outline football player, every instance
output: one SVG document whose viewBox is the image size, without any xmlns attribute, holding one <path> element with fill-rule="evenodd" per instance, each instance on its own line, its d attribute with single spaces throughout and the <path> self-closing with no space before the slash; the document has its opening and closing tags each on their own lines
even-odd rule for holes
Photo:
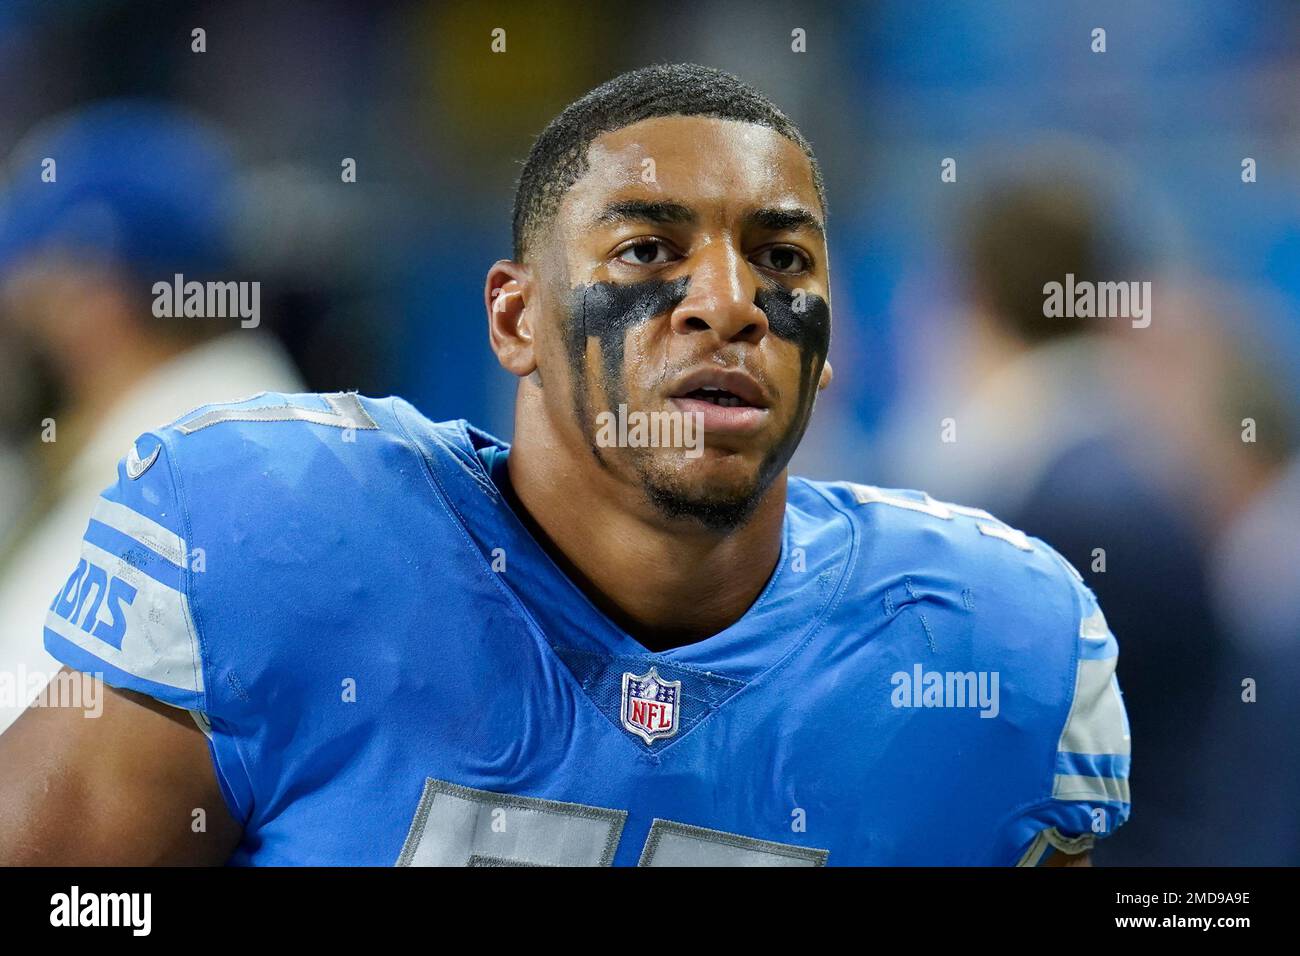
<svg viewBox="0 0 1300 956">
<path fill-rule="evenodd" d="M 789 477 L 786 467 L 831 376 L 829 264 L 823 180 L 807 139 L 770 101 L 729 74 L 682 64 L 622 74 L 564 109 L 534 143 L 515 195 L 513 256 L 490 267 L 484 294 L 491 348 L 518 381 L 512 446 L 461 421 L 432 423 L 400 398 L 270 394 L 201 408 L 135 441 L 90 518 L 79 561 L 53 596 L 43 639 L 54 656 L 113 687 L 97 720 L 69 707 L 31 708 L 0 741 L 0 861 L 8 863 L 153 863 L 481 865 L 995 865 L 1078 862 L 1128 816 L 1129 729 L 1114 673 L 1117 645 L 1082 578 L 1047 546 L 978 509 L 943 503 L 918 492 Z"/>
</svg>

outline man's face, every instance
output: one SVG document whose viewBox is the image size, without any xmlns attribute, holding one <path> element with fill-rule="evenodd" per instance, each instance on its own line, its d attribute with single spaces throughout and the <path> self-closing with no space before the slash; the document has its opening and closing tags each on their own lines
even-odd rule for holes
<svg viewBox="0 0 1300 956">
<path fill-rule="evenodd" d="M 572 426 L 602 468 L 637 486 L 663 511 L 722 529 L 742 522 L 790 459 L 806 427 L 825 366 L 830 323 L 827 255 L 822 212 L 808 159 L 796 144 L 764 126 L 704 117 L 663 117 L 643 121 L 597 138 L 588 151 L 588 170 L 563 198 L 550 235 L 534 242 L 544 313 L 538 332 L 538 365 L 549 415 Z M 634 447 L 637 442 L 610 443 L 621 405 L 629 425 L 653 420 L 703 426 L 702 446 Z"/>
</svg>

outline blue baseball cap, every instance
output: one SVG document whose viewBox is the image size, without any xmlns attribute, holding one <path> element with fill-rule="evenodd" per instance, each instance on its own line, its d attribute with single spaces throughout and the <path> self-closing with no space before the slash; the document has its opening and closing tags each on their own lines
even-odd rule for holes
<svg viewBox="0 0 1300 956">
<path fill-rule="evenodd" d="M 123 265 L 147 277 L 169 278 L 175 273 L 209 274 L 229 266 L 231 250 L 231 208 L 237 171 L 232 146 L 216 128 L 173 106 L 148 100 L 108 100 L 45 121 L 32 130 L 12 152 L 0 190 L 0 275 L 31 254 L 53 250 Z M 45 181 L 46 159 L 53 159 L 53 181 Z"/>
</svg>

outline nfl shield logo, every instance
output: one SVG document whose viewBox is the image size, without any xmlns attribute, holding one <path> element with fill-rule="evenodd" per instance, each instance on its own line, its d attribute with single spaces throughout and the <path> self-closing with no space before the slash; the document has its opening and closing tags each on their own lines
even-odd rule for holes
<svg viewBox="0 0 1300 956">
<path fill-rule="evenodd" d="M 629 672 L 623 673 L 622 686 L 622 725 L 630 732 L 637 735 L 648 745 L 657 739 L 671 737 L 678 731 L 678 705 L 681 681 L 665 681 L 658 674 L 655 668 L 651 667 L 647 674 L 639 676 Z"/>
</svg>

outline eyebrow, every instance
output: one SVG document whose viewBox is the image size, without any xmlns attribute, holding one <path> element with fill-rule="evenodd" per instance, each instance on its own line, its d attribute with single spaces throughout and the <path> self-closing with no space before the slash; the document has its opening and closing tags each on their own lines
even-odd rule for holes
<svg viewBox="0 0 1300 956">
<path fill-rule="evenodd" d="M 629 199 L 609 203 L 596 218 L 595 224 L 613 224 L 629 222 L 647 222 L 659 224 L 691 224 L 699 221 L 696 212 L 688 206 L 675 202 Z M 766 207 L 753 210 L 745 216 L 745 224 L 772 232 L 808 228 L 825 237 L 825 229 L 819 217 L 803 207 L 783 208 Z"/>
<path fill-rule="evenodd" d="M 793 208 L 761 208 L 750 213 L 744 218 L 747 224 L 769 231 L 780 231 L 791 230 L 803 227 L 811 229 L 824 237 L 825 229 L 820 219 L 807 209 L 797 207 Z"/>
<path fill-rule="evenodd" d="M 647 222 L 659 224 L 687 224 L 696 222 L 698 217 L 693 210 L 682 204 L 670 202 L 628 199 L 611 203 L 604 208 L 595 220 L 597 224 L 614 224 L 626 222 Z"/>
</svg>

